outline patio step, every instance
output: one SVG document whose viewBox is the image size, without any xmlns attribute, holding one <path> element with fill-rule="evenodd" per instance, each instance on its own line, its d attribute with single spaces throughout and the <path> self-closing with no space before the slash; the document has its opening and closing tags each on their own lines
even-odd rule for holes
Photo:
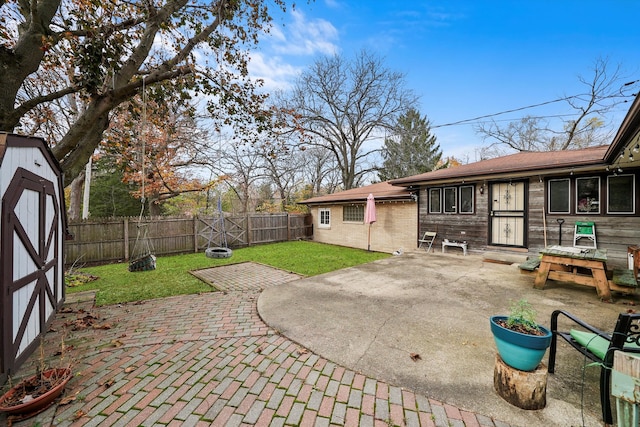
<svg viewBox="0 0 640 427">
<path fill-rule="evenodd" d="M 492 251 L 490 252 L 485 252 L 483 255 L 483 260 L 487 262 L 493 262 L 507 264 L 519 264 L 523 263 L 527 261 L 527 254 L 517 254 L 504 252 Z"/>
</svg>

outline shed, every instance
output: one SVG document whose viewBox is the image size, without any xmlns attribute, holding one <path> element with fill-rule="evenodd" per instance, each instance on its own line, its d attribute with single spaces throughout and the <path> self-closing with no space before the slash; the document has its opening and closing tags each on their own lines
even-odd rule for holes
<svg viewBox="0 0 640 427">
<path fill-rule="evenodd" d="M 64 302 L 64 240 L 66 225 L 62 172 L 59 164 L 43 139 L 4 133 L 0 133 L 0 194 L 2 201 L 0 228 L 0 302 L 2 309 L 0 317 L 0 338 L 2 344 L 0 354 L 0 383 L 4 382 L 38 347 L 40 336 L 44 334 L 56 311 Z"/>
</svg>

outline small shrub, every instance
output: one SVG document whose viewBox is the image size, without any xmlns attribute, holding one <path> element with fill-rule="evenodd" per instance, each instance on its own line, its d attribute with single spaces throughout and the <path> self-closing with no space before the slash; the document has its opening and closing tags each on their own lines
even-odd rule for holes
<svg viewBox="0 0 640 427">
<path fill-rule="evenodd" d="M 537 312 L 529 302 L 525 299 L 521 299 L 512 303 L 510 314 L 506 322 L 506 327 L 519 332 L 538 335 L 541 331 L 536 320 Z"/>
</svg>

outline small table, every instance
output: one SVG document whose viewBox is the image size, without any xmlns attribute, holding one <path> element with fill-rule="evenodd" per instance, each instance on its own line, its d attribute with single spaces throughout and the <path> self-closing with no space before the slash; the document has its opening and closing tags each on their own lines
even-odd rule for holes
<svg viewBox="0 0 640 427">
<path fill-rule="evenodd" d="M 596 288 L 598 296 L 601 300 L 607 301 L 611 299 L 611 294 L 608 281 L 606 274 L 606 268 L 607 254 L 606 250 L 556 246 L 550 246 L 541 251 L 542 257 L 540 265 L 534 283 L 534 288 L 543 289 L 548 279 L 575 283 Z M 577 270 L 579 268 L 590 270 L 590 274 L 586 274 Z"/>
<path fill-rule="evenodd" d="M 467 254 L 467 246 L 468 246 L 466 241 L 456 241 L 447 239 L 443 239 L 442 246 L 442 251 L 444 254 L 446 246 L 447 247 L 458 247 L 462 248 L 463 252 L 463 255 L 466 256 Z"/>
</svg>

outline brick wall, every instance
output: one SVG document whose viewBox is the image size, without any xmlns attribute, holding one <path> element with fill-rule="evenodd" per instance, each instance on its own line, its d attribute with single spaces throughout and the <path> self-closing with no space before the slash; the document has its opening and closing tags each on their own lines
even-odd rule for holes
<svg viewBox="0 0 640 427">
<path fill-rule="evenodd" d="M 371 250 L 390 253 L 397 250 L 412 250 L 417 248 L 417 207 L 415 202 L 376 202 L 376 211 L 377 221 L 371 225 L 371 238 L 370 242 Z M 311 209 L 314 227 L 313 241 L 363 249 L 367 249 L 369 225 L 359 222 L 343 222 L 342 205 L 331 205 L 321 207 L 330 209 L 331 220 L 330 228 L 320 228 L 319 223 L 319 217 L 318 213 L 319 207 L 315 206 Z"/>
</svg>

